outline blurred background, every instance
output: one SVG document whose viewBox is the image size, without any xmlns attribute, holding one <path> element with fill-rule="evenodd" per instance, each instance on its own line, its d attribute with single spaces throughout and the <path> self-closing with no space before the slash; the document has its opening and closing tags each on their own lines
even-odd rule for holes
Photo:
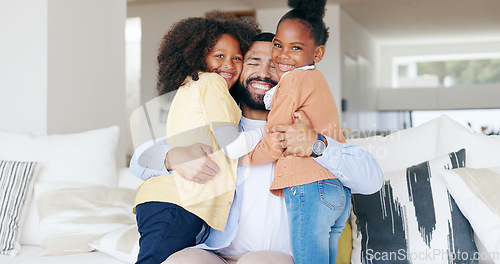
<svg viewBox="0 0 500 264">
<path fill-rule="evenodd" d="M 239 17 L 255 20 L 264 31 L 274 32 L 279 18 L 289 10 L 286 0 L 21 0 L 0 0 L 0 129 L 37 134 L 72 133 L 118 124 L 122 129 L 118 158 L 126 163 L 134 148 L 130 138 L 129 118 L 135 110 L 155 98 L 156 71 L 156 56 L 161 38 L 176 21 L 191 16 L 204 16 L 209 10 L 218 9 Z M 500 0 L 328 0 L 325 21 L 330 30 L 325 59 L 317 65 L 327 79 L 338 106 L 342 125 L 354 137 L 388 133 L 418 125 L 446 113 L 475 132 L 498 135 L 500 127 Z M 158 112 L 158 122 L 163 122 L 164 113 Z"/>
</svg>

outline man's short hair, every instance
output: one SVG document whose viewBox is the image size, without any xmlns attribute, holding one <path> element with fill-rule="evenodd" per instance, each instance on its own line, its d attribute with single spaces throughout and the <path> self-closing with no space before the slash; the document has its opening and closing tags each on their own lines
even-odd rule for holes
<svg viewBox="0 0 500 264">
<path fill-rule="evenodd" d="M 268 32 L 263 32 L 257 35 L 253 38 L 252 42 L 260 41 L 267 42 L 272 42 L 275 36 L 275 34 Z"/>
</svg>

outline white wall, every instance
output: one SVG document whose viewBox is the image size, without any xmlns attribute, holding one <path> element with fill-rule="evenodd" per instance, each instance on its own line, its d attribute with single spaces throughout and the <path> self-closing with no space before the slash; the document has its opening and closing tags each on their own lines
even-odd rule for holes
<svg viewBox="0 0 500 264">
<path fill-rule="evenodd" d="M 22 1 L 3 1 L 0 6 L 0 26 L 2 37 L 0 53 L 3 57 L 0 61 L 0 71 L 3 75 L 0 79 L 0 129 L 38 134 L 50 134 L 73 133 L 115 125 L 121 126 L 122 135 L 117 152 L 117 165 L 124 166 L 125 162 L 123 134 L 125 121 L 125 36 L 126 0 L 101 1 L 97 0 L 26 0 Z"/>
<path fill-rule="evenodd" d="M 342 113 L 343 120 L 342 125 L 349 128 L 353 129 L 355 133 L 378 129 L 378 119 L 376 111 L 376 95 L 374 83 L 375 81 L 377 50 L 377 46 L 375 41 L 366 30 L 357 23 L 347 12 L 340 8 L 340 37 L 340 51 L 341 59 L 339 63 L 341 67 L 339 73 L 339 78 L 341 81 L 341 93 L 342 97 L 347 103 L 347 111 Z"/>
<path fill-rule="evenodd" d="M 125 28 L 126 6 L 118 1 L 83 0 L 49 0 L 48 25 L 49 30 L 48 47 L 48 87 L 48 133 L 68 133 L 108 126 L 113 124 L 123 126 L 125 119 L 124 113 L 125 109 Z"/>
<path fill-rule="evenodd" d="M 35 0 L 20 0 L 18 1 L 0 1 L 0 8 L 0 125 L 0 129 L 27 133 L 42 134 L 47 133 L 47 37 L 47 1 Z"/>
<path fill-rule="evenodd" d="M 276 8 L 258 9 L 256 11 L 257 22 L 262 30 L 263 31 L 267 32 L 276 33 L 276 31 L 278 23 L 282 16 L 290 10 L 285 4 L 283 7 Z"/>
<path fill-rule="evenodd" d="M 329 30 L 329 38 L 326 44 L 326 52 L 322 61 L 317 64 L 318 69 L 323 73 L 336 102 L 340 121 L 342 123 L 341 105 L 342 93 L 342 62 L 341 39 L 341 21 L 340 16 L 341 10 L 338 5 L 327 5 L 324 21 Z"/>
</svg>

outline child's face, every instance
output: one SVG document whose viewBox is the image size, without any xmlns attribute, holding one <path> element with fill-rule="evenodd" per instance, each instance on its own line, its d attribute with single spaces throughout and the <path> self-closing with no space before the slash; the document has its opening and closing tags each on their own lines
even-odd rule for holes
<svg viewBox="0 0 500 264">
<path fill-rule="evenodd" d="M 212 48 L 205 61 L 209 70 L 209 71 L 217 73 L 225 79 L 227 83 L 229 89 L 235 84 L 239 77 L 241 73 L 243 65 L 243 57 L 238 40 L 231 35 L 227 34 L 223 34 Z"/>
<path fill-rule="evenodd" d="M 279 76 L 281 77 L 284 73 L 294 69 L 309 65 L 313 65 L 315 62 L 319 62 L 322 58 L 323 54 L 319 54 L 318 52 L 324 52 L 324 46 L 320 45 L 321 46 L 316 45 L 309 29 L 297 19 L 289 19 L 282 21 L 277 30 L 273 43 L 272 58 Z"/>
</svg>

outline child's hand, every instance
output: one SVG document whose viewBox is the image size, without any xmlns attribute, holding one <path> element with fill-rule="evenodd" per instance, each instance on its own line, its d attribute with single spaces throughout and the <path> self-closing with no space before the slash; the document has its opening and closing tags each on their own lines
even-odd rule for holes
<svg viewBox="0 0 500 264">
<path fill-rule="evenodd" d="M 269 133 L 279 133 L 277 136 L 279 140 L 283 142 L 283 146 L 286 148 L 283 154 L 285 156 L 292 155 L 300 157 L 307 157 L 311 155 L 312 151 L 312 145 L 316 139 L 317 135 L 316 131 L 312 127 L 312 125 L 309 119 L 303 111 L 298 111 L 294 113 L 294 124 L 290 125 L 277 125 L 269 129 Z"/>
<path fill-rule="evenodd" d="M 188 180 L 203 184 L 213 179 L 213 178 L 220 170 L 219 166 L 211 159 L 212 155 L 212 147 L 199 143 L 186 147 L 176 147 L 169 151 L 166 157 L 165 162 L 166 168 L 170 170 L 176 170 L 179 174 L 181 176 Z"/>
</svg>

